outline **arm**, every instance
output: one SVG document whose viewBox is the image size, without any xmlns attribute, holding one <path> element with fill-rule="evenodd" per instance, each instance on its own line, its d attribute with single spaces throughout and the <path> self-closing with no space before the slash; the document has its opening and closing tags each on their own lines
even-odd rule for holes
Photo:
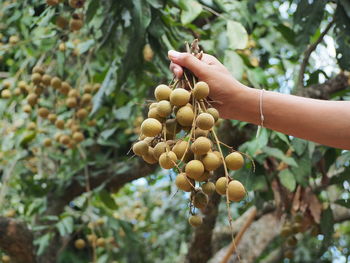
<svg viewBox="0 0 350 263">
<path fill-rule="evenodd" d="M 350 149 L 350 102 L 346 101 L 328 101 L 305 98 L 296 96 L 277 93 L 278 92 L 265 91 L 263 95 L 262 106 L 264 119 L 264 126 L 271 129 L 290 135 L 333 147 L 345 149 Z M 214 100 L 214 105 L 219 111 L 223 118 L 235 119 L 260 125 L 260 102 L 261 90 L 250 88 L 242 84 L 235 80 L 223 65 L 213 57 L 209 55 L 204 55 L 201 61 L 190 55 L 185 53 L 180 53 L 171 51 L 168 56 L 172 61 L 171 68 L 178 77 L 182 75 L 182 69 L 179 65 L 190 69 L 199 79 L 207 82 L 210 87 L 210 98 Z"/>
</svg>

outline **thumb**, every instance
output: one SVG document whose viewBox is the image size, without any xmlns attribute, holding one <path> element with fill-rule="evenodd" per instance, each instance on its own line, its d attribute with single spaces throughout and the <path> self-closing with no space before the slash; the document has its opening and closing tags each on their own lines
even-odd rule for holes
<svg viewBox="0 0 350 263">
<path fill-rule="evenodd" d="M 197 58 L 193 55 L 188 53 L 181 53 L 173 50 L 169 50 L 168 55 L 169 59 L 174 63 L 186 68 L 193 72 L 195 75 L 200 77 L 207 68 L 208 65 Z"/>
</svg>

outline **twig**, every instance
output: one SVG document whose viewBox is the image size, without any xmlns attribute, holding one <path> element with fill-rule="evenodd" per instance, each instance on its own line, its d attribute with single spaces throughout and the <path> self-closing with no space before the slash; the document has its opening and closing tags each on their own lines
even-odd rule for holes
<svg viewBox="0 0 350 263">
<path fill-rule="evenodd" d="M 243 235 L 248 228 L 252 223 L 257 213 L 257 209 L 255 208 L 254 208 L 248 218 L 246 222 L 237 235 L 231 244 L 225 256 L 221 262 L 222 263 L 227 263 L 234 252 L 235 252 L 238 245 Z"/>
<path fill-rule="evenodd" d="M 307 64 L 311 54 L 322 41 L 325 35 L 326 35 L 333 25 L 335 21 L 333 18 L 332 20 L 327 26 L 324 31 L 320 34 L 319 38 L 305 50 L 304 54 L 304 58 L 301 65 L 298 77 L 297 88 L 296 93 L 301 89 L 304 87 L 304 76 Z"/>
</svg>

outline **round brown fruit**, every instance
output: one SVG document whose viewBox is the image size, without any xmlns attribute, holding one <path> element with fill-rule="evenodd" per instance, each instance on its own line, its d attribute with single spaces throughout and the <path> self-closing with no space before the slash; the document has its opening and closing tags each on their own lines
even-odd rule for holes
<svg viewBox="0 0 350 263">
<path fill-rule="evenodd" d="M 148 153 L 148 143 L 144 141 L 139 141 L 134 144 L 132 148 L 134 153 L 139 156 L 140 156 L 144 155 Z"/>
<path fill-rule="evenodd" d="M 199 177 L 196 181 L 200 182 L 204 182 L 208 181 L 211 176 L 212 178 L 213 173 L 208 171 L 204 171 L 203 175 Z"/>
<path fill-rule="evenodd" d="M 215 121 L 212 115 L 208 113 L 202 113 L 198 115 L 196 119 L 196 123 L 197 127 L 198 127 L 203 130 L 210 130 L 214 125 Z"/>
<path fill-rule="evenodd" d="M 77 249 L 81 249 L 85 248 L 86 244 L 86 242 L 82 239 L 77 239 L 74 244 Z"/>
<path fill-rule="evenodd" d="M 197 215 L 191 215 L 189 218 L 189 222 L 191 226 L 196 227 L 200 226 L 203 222 L 203 220 L 201 216 Z"/>
<path fill-rule="evenodd" d="M 13 36 L 10 36 L 9 41 L 10 44 L 12 45 L 16 45 L 19 41 L 19 37 L 15 35 L 11 35 Z"/>
<path fill-rule="evenodd" d="M 33 107 L 37 102 L 38 98 L 38 96 L 34 93 L 30 93 L 29 95 L 28 93 L 27 100 L 28 104 Z"/>
<path fill-rule="evenodd" d="M 202 137 L 200 136 L 206 137 L 208 136 L 208 132 L 207 130 L 203 130 L 199 128 L 196 128 L 194 131 L 194 136 L 195 138 Z"/>
<path fill-rule="evenodd" d="M 166 152 L 167 144 L 166 142 L 159 142 L 154 148 L 154 156 L 158 161 L 160 157 L 163 153 L 165 153 Z"/>
<path fill-rule="evenodd" d="M 287 237 L 291 235 L 292 233 L 292 229 L 290 225 L 287 225 L 283 226 L 283 227 L 281 231 L 281 236 L 283 237 Z"/>
<path fill-rule="evenodd" d="M 92 99 L 92 98 L 91 94 L 85 93 L 84 95 L 83 93 L 82 99 L 82 103 L 85 105 L 90 103 Z"/>
<path fill-rule="evenodd" d="M 207 206 L 209 199 L 207 194 L 206 194 L 202 191 L 197 191 L 194 195 L 193 200 L 193 204 L 196 208 L 203 209 Z"/>
<path fill-rule="evenodd" d="M 191 126 L 194 118 L 194 113 L 192 108 L 188 106 L 184 106 L 179 109 L 176 114 L 176 119 L 179 124 L 185 127 L 186 126 Z"/>
<path fill-rule="evenodd" d="M 85 0 L 69 0 L 69 5 L 73 8 L 77 8 L 75 9 L 79 8 L 82 8 L 84 4 Z"/>
<path fill-rule="evenodd" d="M 188 149 L 188 142 L 186 141 L 181 140 L 177 142 L 172 149 L 172 150 L 176 155 L 179 160 L 182 158 L 185 153 L 186 149 Z"/>
<path fill-rule="evenodd" d="M 157 108 L 150 108 L 150 110 L 148 112 L 148 118 L 153 118 L 161 122 L 164 120 L 158 113 L 158 112 Z"/>
<path fill-rule="evenodd" d="M 30 130 L 35 130 L 36 128 L 36 123 L 35 122 L 31 122 L 27 125 L 27 129 Z"/>
<path fill-rule="evenodd" d="M 232 170 L 237 170 L 243 167 L 244 163 L 244 159 L 242 155 L 238 152 L 235 152 L 231 153 L 225 157 L 225 162 L 228 168 Z"/>
<path fill-rule="evenodd" d="M 158 161 L 159 160 L 155 159 L 154 154 L 154 150 L 151 146 L 150 148 L 149 146 L 148 151 L 146 154 L 142 155 L 143 160 L 148 163 L 150 164 L 154 164 L 158 162 Z"/>
<path fill-rule="evenodd" d="M 176 134 L 181 131 L 181 126 L 177 123 L 176 119 L 169 119 L 168 120 L 167 119 L 165 124 L 166 128 L 166 131 L 169 133 Z"/>
<path fill-rule="evenodd" d="M 177 88 L 173 90 L 170 95 L 170 101 L 172 105 L 179 106 L 183 106 L 187 104 L 189 102 L 190 96 L 191 95 L 190 92 L 182 88 Z"/>
<path fill-rule="evenodd" d="M 162 153 L 159 158 L 159 163 L 162 168 L 166 169 L 170 169 L 174 167 L 176 163 L 175 163 L 177 160 L 176 154 L 174 152 L 170 151 L 168 152 Z"/>
<path fill-rule="evenodd" d="M 84 88 L 84 92 L 87 93 L 92 93 L 93 89 L 93 86 L 90 84 L 85 84 L 83 90 Z"/>
<path fill-rule="evenodd" d="M 212 146 L 211 140 L 205 137 L 199 137 L 192 143 L 191 148 L 192 152 L 197 155 L 203 155 L 207 153 L 208 153 Z"/>
<path fill-rule="evenodd" d="M 73 97 L 69 97 L 66 99 L 66 103 L 67 107 L 72 108 L 76 107 L 77 105 L 77 99 Z"/>
<path fill-rule="evenodd" d="M 32 82 L 36 85 L 40 84 L 41 80 L 42 82 L 42 77 L 40 73 L 33 73 L 31 77 Z"/>
<path fill-rule="evenodd" d="M 65 18 L 61 16 L 58 16 L 56 19 L 56 25 L 62 29 L 65 29 L 68 25 L 68 20 Z"/>
<path fill-rule="evenodd" d="M 99 83 L 95 83 L 93 86 L 93 93 L 94 93 L 98 92 L 101 87 L 101 84 Z"/>
<path fill-rule="evenodd" d="M 24 105 L 23 107 L 23 111 L 27 113 L 30 113 L 32 111 L 32 107 L 31 106 L 27 104 L 28 105 Z"/>
<path fill-rule="evenodd" d="M 42 83 L 46 86 L 49 86 L 51 82 L 51 78 L 52 79 L 50 75 L 46 74 L 42 76 L 42 81 L 41 79 Z"/>
<path fill-rule="evenodd" d="M 38 73 L 42 75 L 45 73 L 45 69 L 41 66 L 40 65 L 33 67 L 32 72 L 33 73 Z"/>
<path fill-rule="evenodd" d="M 38 115 L 43 118 L 47 118 L 49 114 L 49 110 L 47 108 L 43 107 L 42 107 L 38 109 Z"/>
<path fill-rule="evenodd" d="M 48 120 L 52 123 L 56 123 L 54 122 L 58 119 L 57 118 L 56 114 L 50 113 L 48 116 Z"/>
<path fill-rule="evenodd" d="M 82 108 L 78 110 L 76 114 L 79 119 L 85 119 L 87 117 L 88 113 L 86 109 Z"/>
<path fill-rule="evenodd" d="M 246 191 L 243 185 L 243 184 L 236 180 L 232 180 L 228 185 L 228 194 L 229 200 L 237 202 L 241 201 L 245 196 L 246 195 Z"/>
<path fill-rule="evenodd" d="M 141 125 L 141 133 L 149 137 L 153 137 L 157 135 L 161 132 L 162 128 L 162 124 L 157 120 L 153 118 L 149 118 L 145 120 L 144 120 L 142 124 Z"/>
<path fill-rule="evenodd" d="M 58 142 L 60 141 L 60 137 L 63 135 L 60 133 L 56 133 L 54 136 L 54 140 Z"/>
<path fill-rule="evenodd" d="M 288 238 L 287 241 L 288 246 L 292 247 L 296 246 L 298 241 L 296 237 L 292 236 Z"/>
<path fill-rule="evenodd" d="M 207 171 L 213 171 L 217 169 L 221 165 L 221 161 L 219 157 L 214 153 L 213 152 L 209 152 L 203 157 L 202 161 L 204 166 Z"/>
<path fill-rule="evenodd" d="M 207 83 L 202 81 L 201 81 L 199 82 L 198 82 L 194 85 L 193 94 L 196 99 L 202 99 L 206 98 L 209 94 L 209 87 Z"/>
<path fill-rule="evenodd" d="M 54 77 L 52 78 L 50 83 L 52 87 L 56 89 L 60 89 L 61 87 L 62 82 L 60 78 L 56 77 Z"/>
<path fill-rule="evenodd" d="M 212 182 L 207 182 L 205 183 L 201 186 L 204 193 L 207 193 L 205 194 L 210 195 L 214 193 L 215 191 L 215 184 Z"/>
<path fill-rule="evenodd" d="M 104 247 L 106 242 L 105 243 L 105 239 L 101 237 L 102 238 L 99 238 L 97 239 L 96 244 L 98 247 Z"/>
<path fill-rule="evenodd" d="M 83 21 L 84 20 L 80 19 L 71 18 L 69 24 L 70 30 L 72 31 L 76 31 L 80 30 L 83 26 Z"/>
<path fill-rule="evenodd" d="M 216 123 L 218 121 L 219 117 L 219 112 L 214 108 L 208 108 L 207 111 L 207 113 L 211 114 L 213 117 Z"/>
<path fill-rule="evenodd" d="M 157 107 L 157 111 L 158 115 L 162 117 L 166 117 L 171 114 L 172 110 L 172 107 L 169 101 L 165 100 L 161 100 L 160 102 L 159 100 Z"/>
<path fill-rule="evenodd" d="M 186 164 L 185 169 L 186 175 L 192 179 L 196 180 L 202 176 L 204 172 L 204 166 L 201 161 L 197 160 L 192 160 Z"/>
<path fill-rule="evenodd" d="M 64 123 L 65 125 L 64 120 L 61 120 L 59 119 L 55 121 L 55 126 L 59 129 L 64 129 Z"/>
<path fill-rule="evenodd" d="M 157 101 L 165 100 L 169 100 L 170 96 L 170 95 L 172 91 L 170 87 L 164 84 L 159 84 L 155 89 L 154 94 Z"/>
<path fill-rule="evenodd" d="M 3 255 L 2 258 L 1 257 L 3 263 L 7 263 L 11 262 L 11 258 L 7 255 Z"/>
<path fill-rule="evenodd" d="M 49 147 L 52 146 L 52 142 L 50 138 L 45 138 L 43 142 L 43 144 L 45 147 Z"/>
<path fill-rule="evenodd" d="M 82 142 L 85 138 L 84 137 L 83 133 L 78 131 L 74 132 L 72 137 L 75 142 L 78 143 Z"/>
<path fill-rule="evenodd" d="M 2 89 L 1 96 L 2 98 L 7 99 L 11 98 L 12 94 L 10 90 L 6 89 L 4 89 L 3 91 Z"/>
<path fill-rule="evenodd" d="M 182 173 L 178 174 L 175 180 L 175 183 L 178 188 L 186 192 L 190 192 L 192 190 L 192 186 L 190 182 L 191 182 L 191 179 L 187 177 L 185 173 Z"/>
<path fill-rule="evenodd" d="M 153 57 L 154 57 L 154 53 L 150 45 L 151 44 L 146 44 L 143 49 L 143 56 L 144 60 L 148 62 L 152 61 Z"/>
<path fill-rule="evenodd" d="M 58 4 L 59 3 L 58 0 L 46 0 L 46 2 L 49 6 L 53 6 Z"/>
<path fill-rule="evenodd" d="M 79 97 L 79 92 L 75 89 L 71 89 L 68 94 L 68 97 L 75 97 L 75 98 Z"/>
<path fill-rule="evenodd" d="M 225 195 L 226 194 L 227 182 L 227 178 L 225 177 L 220 177 L 216 182 L 215 186 L 216 190 L 217 193 L 221 195 Z"/>
<path fill-rule="evenodd" d="M 89 234 L 91 235 L 87 235 L 87 240 L 91 243 L 95 243 L 97 239 L 97 236 L 94 234 Z"/>
<path fill-rule="evenodd" d="M 67 82 L 63 81 L 61 84 L 61 88 L 60 86 L 59 90 L 62 94 L 67 95 L 69 92 L 71 88 L 71 85 Z"/>
</svg>

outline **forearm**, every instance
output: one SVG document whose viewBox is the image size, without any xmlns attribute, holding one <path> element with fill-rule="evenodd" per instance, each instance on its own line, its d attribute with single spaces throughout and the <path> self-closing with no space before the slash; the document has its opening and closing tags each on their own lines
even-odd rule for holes
<svg viewBox="0 0 350 263">
<path fill-rule="evenodd" d="M 264 90 L 262 103 L 262 107 L 264 118 L 264 126 L 271 129 L 290 135 L 338 148 L 346 149 L 350 149 L 350 102 L 346 101 L 329 101 L 312 99 L 289 95 Z M 241 120 L 259 125 L 261 124 L 260 113 L 260 102 L 261 90 L 243 87 L 241 93 L 231 96 L 232 100 L 229 104 L 228 118 Z"/>
</svg>

